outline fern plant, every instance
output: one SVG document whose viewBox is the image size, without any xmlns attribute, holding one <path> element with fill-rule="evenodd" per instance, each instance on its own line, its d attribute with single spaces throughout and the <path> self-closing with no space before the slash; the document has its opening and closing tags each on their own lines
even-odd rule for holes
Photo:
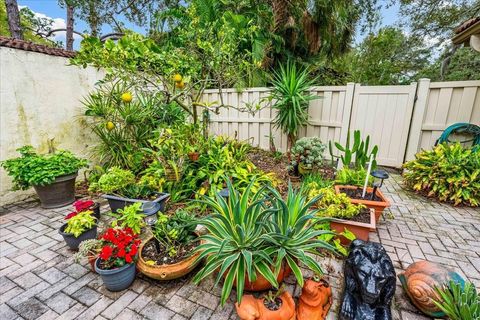
<svg viewBox="0 0 480 320">
<path fill-rule="evenodd" d="M 463 286 L 455 281 L 451 280 L 448 285 L 442 288 L 434 288 L 440 299 L 438 300 L 433 300 L 433 303 L 452 320 L 476 320 L 480 319 L 480 293 L 478 293 L 475 287 L 472 283 L 468 282 Z"/>
</svg>

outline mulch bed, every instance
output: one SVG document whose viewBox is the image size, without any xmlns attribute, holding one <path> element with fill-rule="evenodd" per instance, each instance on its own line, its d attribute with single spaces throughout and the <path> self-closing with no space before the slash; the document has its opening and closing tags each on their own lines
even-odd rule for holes
<svg viewBox="0 0 480 320">
<path fill-rule="evenodd" d="M 186 244 L 176 248 L 177 253 L 174 257 L 170 257 L 167 252 L 165 247 L 160 243 L 160 252 L 157 252 L 153 238 L 145 244 L 142 251 L 142 256 L 145 261 L 151 260 L 156 262 L 157 265 L 169 264 L 173 264 L 183 260 L 190 255 L 193 250 L 200 244 L 199 240 Z"/>
<path fill-rule="evenodd" d="M 352 199 L 367 200 L 372 200 L 372 192 L 368 192 L 368 190 L 365 194 L 365 198 L 362 197 L 362 195 L 363 189 L 359 187 L 360 188 L 354 189 L 340 189 L 342 193 L 345 193 L 348 197 Z M 374 197 L 373 201 L 380 201 L 381 203 L 382 199 L 380 197 L 375 194 Z"/>
</svg>

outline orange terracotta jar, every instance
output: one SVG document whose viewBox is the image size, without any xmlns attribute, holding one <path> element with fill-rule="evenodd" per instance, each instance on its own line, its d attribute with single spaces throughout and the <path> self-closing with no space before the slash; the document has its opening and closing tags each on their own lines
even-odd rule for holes
<svg viewBox="0 0 480 320">
<path fill-rule="evenodd" d="M 257 273 L 257 277 L 255 281 L 251 283 L 250 282 L 246 277 L 245 282 L 244 290 L 247 291 L 255 291 L 253 292 L 268 290 L 272 288 L 272 286 L 268 281 L 267 279 L 262 276 L 262 275 Z M 281 267 L 279 274 L 277 278 L 277 282 L 280 284 L 283 280 L 291 274 L 291 270 L 289 266 L 287 265 Z"/>
<path fill-rule="evenodd" d="M 322 320 L 326 318 L 332 304 L 332 291 L 327 281 L 320 279 L 318 282 L 310 279 L 305 282 L 301 295 L 298 302 L 297 315 L 297 320 Z"/>
<path fill-rule="evenodd" d="M 241 320 L 295 320 L 295 303 L 292 297 L 288 292 L 284 292 L 279 298 L 282 300 L 282 304 L 278 310 L 271 310 L 267 308 L 264 304 L 264 298 L 260 298 L 258 299 L 251 295 L 244 295 L 242 298 L 241 304 L 235 303 L 236 310 L 238 315 Z"/>
</svg>

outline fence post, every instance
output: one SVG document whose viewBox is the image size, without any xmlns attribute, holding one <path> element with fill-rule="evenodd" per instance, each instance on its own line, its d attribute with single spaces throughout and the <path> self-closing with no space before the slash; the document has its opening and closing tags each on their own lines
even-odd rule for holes
<svg viewBox="0 0 480 320">
<path fill-rule="evenodd" d="M 407 143 L 407 147 L 405 155 L 405 161 L 413 160 L 416 154 L 419 147 L 422 130 L 422 126 L 428 101 L 429 92 L 430 84 L 430 79 L 422 78 L 418 82 L 416 97 L 417 98 L 415 102 L 411 122 Z"/>
<path fill-rule="evenodd" d="M 343 144 L 346 140 L 349 129 L 351 113 L 353 108 L 354 95 L 355 91 L 356 84 L 349 82 L 346 86 L 346 91 L 344 103 L 343 107 L 342 124 L 340 138 L 339 144 Z M 342 165 L 341 161 L 339 161 L 336 169 L 341 169 Z"/>
</svg>

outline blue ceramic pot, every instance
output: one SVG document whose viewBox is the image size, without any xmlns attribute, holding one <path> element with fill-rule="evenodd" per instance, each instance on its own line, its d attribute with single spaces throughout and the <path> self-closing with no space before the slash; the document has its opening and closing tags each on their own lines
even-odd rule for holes
<svg viewBox="0 0 480 320">
<path fill-rule="evenodd" d="M 97 235 L 97 227 L 96 225 L 92 228 L 88 230 L 83 233 L 78 237 L 76 237 L 72 234 L 63 232 L 67 226 L 67 224 L 63 224 L 59 230 L 59 235 L 60 233 L 63 237 L 68 247 L 74 250 L 78 249 L 80 243 L 85 240 L 92 239 L 96 239 Z"/>
<path fill-rule="evenodd" d="M 122 267 L 108 270 L 100 269 L 100 257 L 95 262 L 95 271 L 100 274 L 105 285 L 108 290 L 113 291 L 120 291 L 125 289 L 129 287 L 133 282 L 135 278 L 136 272 L 136 268 L 134 263 L 127 264 Z"/>
</svg>

